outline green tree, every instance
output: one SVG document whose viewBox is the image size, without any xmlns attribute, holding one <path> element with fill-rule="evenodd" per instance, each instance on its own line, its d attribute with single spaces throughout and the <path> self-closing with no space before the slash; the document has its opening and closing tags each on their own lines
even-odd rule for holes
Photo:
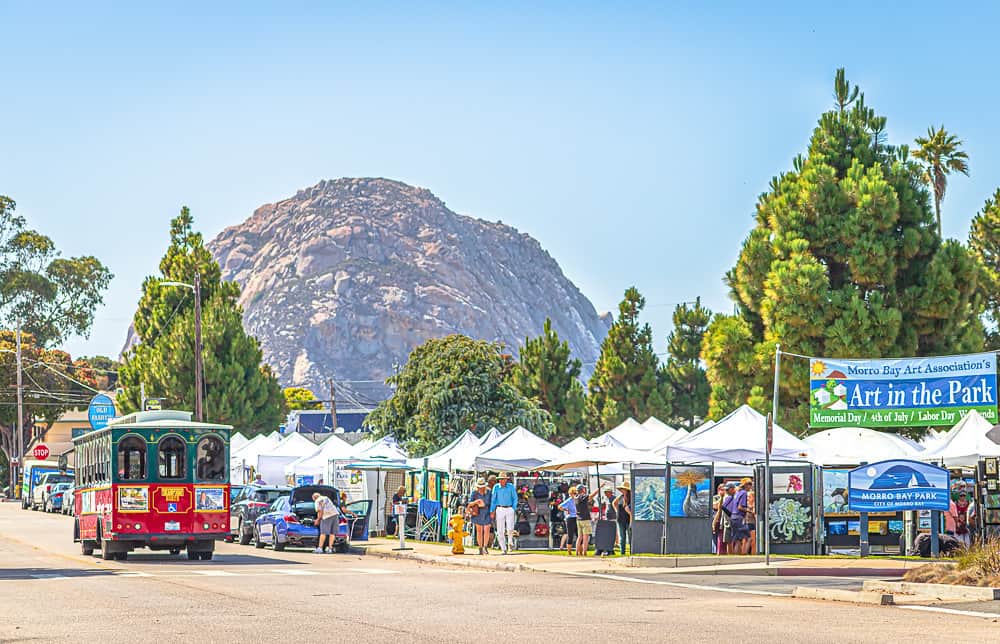
<svg viewBox="0 0 1000 644">
<path fill-rule="evenodd" d="M 982 209 L 973 219 L 969 235 L 969 248 L 981 263 L 980 295 L 984 303 L 988 328 L 986 346 L 990 351 L 1000 349 L 1000 281 L 1000 188 L 991 197 L 987 199 Z"/>
<path fill-rule="evenodd" d="M 118 361 L 106 356 L 98 355 L 97 356 L 83 357 L 79 359 L 91 366 L 96 375 L 97 387 L 103 391 L 112 391 L 117 387 L 118 381 L 118 371 L 120 364 Z"/>
<path fill-rule="evenodd" d="M 380 403 L 367 417 L 365 423 L 377 437 L 392 435 L 413 453 L 427 454 L 443 447 L 466 430 L 482 431 L 493 426 L 505 431 L 520 425 L 541 436 L 551 435 L 553 428 L 548 413 L 538 407 L 536 402 L 525 397 L 511 384 L 510 378 L 516 364 L 499 343 L 476 340 L 456 334 L 437 339 L 431 339 L 414 349 L 401 371 L 385 381 L 395 387 L 394 396 Z"/>
<path fill-rule="evenodd" d="M 652 331 L 648 324 L 639 324 L 639 316 L 645 304 L 645 300 L 634 286 L 625 291 L 623 300 L 619 306 L 619 316 L 613 323 L 603 343 L 595 369 L 588 384 L 589 392 L 587 399 L 587 421 L 592 431 L 611 429 L 631 416 L 641 421 L 650 416 L 671 418 L 671 389 L 665 371 L 660 365 L 652 345 Z"/>
<path fill-rule="evenodd" d="M 310 390 L 300 387 L 290 387 L 283 390 L 283 394 L 286 405 L 289 410 L 318 410 L 323 408 L 322 403 L 318 402 L 315 396 Z"/>
<path fill-rule="evenodd" d="M 191 284 L 197 272 L 201 277 L 202 322 L 204 382 L 204 411 L 206 419 L 231 424 L 241 431 L 253 433 L 272 429 L 279 424 L 284 414 L 284 399 L 276 379 L 268 366 L 262 364 L 262 355 L 257 340 L 245 332 L 242 322 L 242 308 L 238 305 L 239 287 L 234 283 L 222 281 L 219 266 L 204 246 L 201 234 L 193 231 L 193 220 L 186 206 L 171 223 L 171 243 L 160 264 L 161 275 L 146 277 L 133 325 L 140 342 L 128 352 L 119 371 L 120 384 L 125 392 L 117 399 L 125 412 L 140 409 L 141 387 L 145 383 L 147 397 L 165 397 L 169 404 L 192 410 L 194 403 L 194 302 L 190 289 L 163 285 L 164 280 Z"/>
<path fill-rule="evenodd" d="M 725 275 L 738 313 L 714 318 L 701 349 L 711 385 L 710 416 L 716 418 L 746 401 L 758 408 L 769 406 L 775 345 L 780 342 L 783 350 L 805 355 L 837 357 L 891 357 L 937 355 L 980 350 L 984 344 L 977 287 L 979 272 L 976 259 L 959 243 L 940 241 L 920 166 L 908 158 L 908 149 L 885 144 L 883 133 L 886 121 L 865 105 L 865 96 L 850 86 L 840 71 L 836 85 L 837 106 L 821 116 L 811 138 L 806 156 L 794 159 L 793 169 L 772 180 L 770 190 L 758 199 L 755 227 L 744 242 L 737 264 Z M 808 362 L 791 358 L 782 361 L 779 420 L 787 427 L 805 427 L 808 419 Z"/>
<path fill-rule="evenodd" d="M 552 326 L 551 320 L 546 317 L 542 335 L 532 338 L 526 338 L 524 345 L 520 350 L 520 360 L 513 370 L 511 381 L 521 394 L 538 402 L 539 406 L 550 414 L 555 429 L 553 437 L 559 442 L 564 443 L 579 435 L 582 431 L 585 403 L 585 390 L 579 379 L 581 371 L 581 361 L 572 358 L 568 341 L 561 341 Z"/>
<path fill-rule="evenodd" d="M 86 361 L 73 359 L 64 351 L 39 347 L 32 334 L 22 333 L 22 363 L 25 388 L 23 402 L 24 445 L 39 431 L 45 430 L 66 411 L 86 407 L 99 383 L 94 372 Z M 17 408 L 14 404 L 16 393 L 16 336 L 14 331 L 0 331 L 0 391 L 5 392 L 0 398 L 0 437 L 0 452 L 6 460 L 17 453 Z"/>
<path fill-rule="evenodd" d="M 923 163 L 923 180 L 932 188 L 937 225 L 938 237 L 942 236 L 941 209 L 947 186 L 947 178 L 953 171 L 969 176 L 968 155 L 961 149 L 962 141 L 952 134 L 947 133 L 943 125 L 936 130 L 932 127 L 928 128 L 927 137 L 918 137 L 914 140 L 918 147 L 913 152 L 913 156 Z"/>
<path fill-rule="evenodd" d="M 679 424 L 686 424 L 689 430 L 694 428 L 695 418 L 704 418 L 708 411 L 708 403 L 710 388 L 700 357 L 703 338 L 712 316 L 711 311 L 701 305 L 698 297 L 692 307 L 685 303 L 679 305 L 674 309 L 673 318 L 674 328 L 668 339 L 668 347 L 669 355 L 666 368 L 672 392 L 673 417 Z"/>
<path fill-rule="evenodd" d="M 0 328 L 14 328 L 19 322 L 23 331 L 30 333 L 40 347 L 57 346 L 72 335 L 88 336 L 96 307 L 103 302 L 102 295 L 113 276 L 103 264 L 92 256 L 62 258 L 51 238 L 28 228 L 25 218 L 15 215 L 16 203 L 8 197 L 0 195 Z"/>
</svg>

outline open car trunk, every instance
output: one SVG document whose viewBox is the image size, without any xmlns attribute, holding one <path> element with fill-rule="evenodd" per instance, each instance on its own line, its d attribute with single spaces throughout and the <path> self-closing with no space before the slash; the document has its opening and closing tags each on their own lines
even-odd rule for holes
<svg viewBox="0 0 1000 644">
<path fill-rule="evenodd" d="M 312 498 L 313 493 L 318 493 L 331 499 L 338 508 L 340 507 L 339 498 L 339 493 L 334 487 L 325 485 L 309 485 L 294 488 L 291 492 L 289 503 L 292 511 L 299 519 L 303 525 L 314 525 L 316 517 L 315 504 Z"/>
</svg>

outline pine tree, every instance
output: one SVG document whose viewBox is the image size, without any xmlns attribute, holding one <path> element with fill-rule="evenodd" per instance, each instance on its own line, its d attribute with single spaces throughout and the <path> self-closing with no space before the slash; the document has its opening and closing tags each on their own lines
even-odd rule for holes
<svg viewBox="0 0 1000 644">
<path fill-rule="evenodd" d="M 973 219 L 969 235 L 969 248 L 978 259 L 982 268 L 980 284 L 980 296 L 986 307 L 986 321 L 989 325 L 986 346 L 989 350 L 1000 350 L 1000 283 L 1000 188 L 991 197 L 987 199 L 982 209 Z"/>
<path fill-rule="evenodd" d="M 865 96 L 850 84 L 840 69 L 835 85 L 836 107 L 821 116 L 811 138 L 807 154 L 794 159 L 793 169 L 773 179 L 769 190 L 758 199 L 755 227 L 744 242 L 737 264 L 725 276 L 738 309 L 736 316 L 717 316 L 708 329 L 702 351 L 712 389 L 709 416 L 716 417 L 747 401 L 760 408 L 769 405 L 775 345 L 780 342 L 784 351 L 813 356 L 844 357 L 894 357 L 950 354 L 980 350 L 984 344 L 977 287 L 979 271 L 975 258 L 958 242 L 941 242 L 920 165 L 909 159 L 908 148 L 888 145 L 884 140 L 886 120 L 865 105 Z M 808 419 L 808 362 L 797 359 L 782 360 L 779 422 L 793 428 L 804 428 Z"/>
<path fill-rule="evenodd" d="M 581 368 L 580 360 L 572 358 L 568 341 L 560 341 L 558 334 L 552 328 L 551 320 L 546 317 L 542 335 L 527 339 L 520 351 L 520 360 L 512 372 L 512 384 L 526 397 L 536 400 L 541 408 L 550 413 L 555 429 L 553 437 L 561 444 L 581 434 L 585 402 L 584 388 L 579 379 Z"/>
<path fill-rule="evenodd" d="M 706 375 L 700 361 L 701 348 L 704 335 L 712 316 L 711 312 L 700 304 L 699 297 L 691 308 L 685 303 L 678 305 L 673 312 L 674 329 L 668 337 L 668 351 L 667 372 L 672 392 L 673 416 L 679 424 L 686 424 L 689 430 L 694 428 L 695 418 L 703 418 L 707 415 L 710 389 Z"/>
<path fill-rule="evenodd" d="M 491 427 L 508 430 L 520 425 L 541 436 L 549 436 L 553 429 L 547 412 L 539 408 L 536 402 L 525 397 L 509 382 L 515 363 L 499 343 L 471 339 L 466 336 L 456 334 L 437 339 L 431 339 L 414 349 L 401 371 L 386 381 L 395 387 L 393 397 L 379 404 L 366 418 L 365 424 L 377 436 L 392 435 L 414 454 L 427 454 L 443 447 L 466 430 L 485 431 Z"/>
<path fill-rule="evenodd" d="M 587 422 L 592 431 L 611 429 L 631 416 L 641 421 L 650 416 L 669 419 L 671 411 L 671 393 L 665 370 L 660 365 L 652 345 L 652 332 L 648 324 L 640 325 L 638 318 L 646 302 L 635 287 L 629 287 L 619 307 L 619 313 L 602 345 L 601 352 L 588 385 L 587 407 Z"/>
<path fill-rule="evenodd" d="M 204 245 L 202 235 L 193 230 L 193 218 L 186 206 L 171 223 L 171 243 L 160 264 L 161 276 L 147 276 L 133 324 L 140 342 L 125 358 L 119 374 L 124 393 L 118 400 L 124 411 L 136 410 L 140 407 L 141 385 L 145 384 L 147 397 L 166 397 L 169 405 L 191 410 L 194 405 L 194 302 L 190 289 L 164 285 L 165 280 L 192 284 L 196 272 L 201 276 L 202 322 L 205 419 L 234 425 L 238 430 L 251 433 L 276 428 L 284 415 L 284 399 L 276 379 L 267 365 L 262 365 L 262 354 L 256 339 L 246 334 L 242 321 L 242 308 L 238 305 L 239 285 L 222 281 L 220 268 Z"/>
</svg>

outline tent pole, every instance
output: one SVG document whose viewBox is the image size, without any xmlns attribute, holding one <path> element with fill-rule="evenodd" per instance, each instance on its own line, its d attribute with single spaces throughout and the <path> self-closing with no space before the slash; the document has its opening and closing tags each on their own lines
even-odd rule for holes
<svg viewBox="0 0 1000 644">
<path fill-rule="evenodd" d="M 769 507 L 770 481 L 770 445 L 768 444 L 769 428 L 765 426 L 765 454 L 764 483 L 763 489 L 764 493 L 763 505 L 764 511 L 764 531 L 765 565 L 770 566 L 770 544 Z M 779 395 L 780 367 L 780 361 L 781 351 L 779 342 L 775 350 L 775 365 L 772 412 L 771 424 L 777 423 Z"/>
</svg>

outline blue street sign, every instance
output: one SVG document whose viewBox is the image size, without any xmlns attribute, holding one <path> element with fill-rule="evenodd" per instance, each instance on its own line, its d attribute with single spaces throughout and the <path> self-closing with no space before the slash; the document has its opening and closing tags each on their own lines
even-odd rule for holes
<svg viewBox="0 0 1000 644">
<path fill-rule="evenodd" d="M 950 501 L 949 490 L 949 474 L 947 470 L 927 464 L 909 460 L 889 460 L 860 466 L 848 473 L 848 504 L 851 512 L 890 512 L 910 510 L 948 510 Z"/>
<path fill-rule="evenodd" d="M 97 394 L 91 401 L 88 410 L 88 419 L 92 428 L 96 431 L 107 426 L 108 421 L 116 417 L 117 413 L 113 400 L 108 396 L 104 394 Z"/>
</svg>

